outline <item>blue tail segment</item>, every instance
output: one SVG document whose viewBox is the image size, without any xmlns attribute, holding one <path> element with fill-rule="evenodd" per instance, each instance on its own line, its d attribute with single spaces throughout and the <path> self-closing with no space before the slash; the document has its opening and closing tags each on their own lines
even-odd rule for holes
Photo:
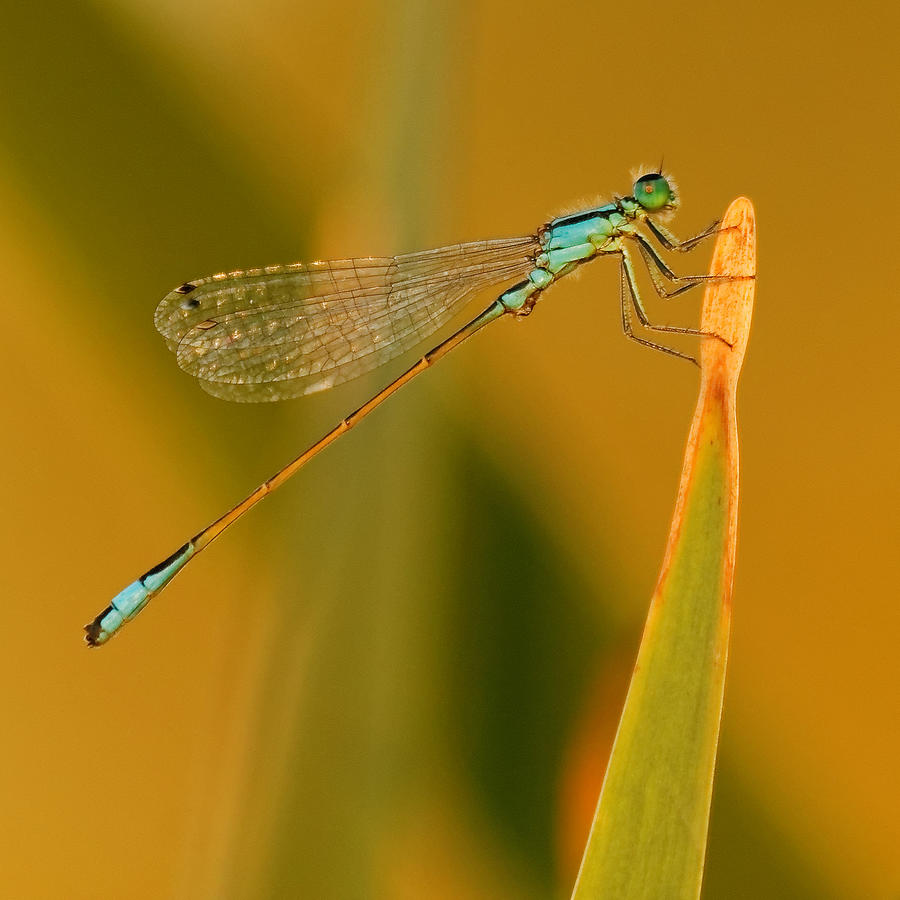
<svg viewBox="0 0 900 900">
<path fill-rule="evenodd" d="M 189 542 L 168 558 L 151 569 L 140 578 L 128 586 L 113 598 L 110 605 L 85 627 L 85 641 L 90 646 L 98 646 L 105 643 L 125 624 L 133 619 L 147 604 L 153 596 L 168 584 L 194 554 L 194 544 Z"/>
</svg>

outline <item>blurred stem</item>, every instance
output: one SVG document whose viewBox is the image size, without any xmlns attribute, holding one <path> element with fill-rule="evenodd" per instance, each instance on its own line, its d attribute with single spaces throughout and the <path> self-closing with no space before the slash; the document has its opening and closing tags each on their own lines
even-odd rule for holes
<svg viewBox="0 0 900 900">
<path fill-rule="evenodd" d="M 756 281 L 748 278 L 708 286 L 704 300 L 701 326 L 726 338 L 734 347 L 706 338 L 702 347 L 700 392 L 689 435 L 677 501 L 660 576 L 652 599 L 639 652 L 598 805 L 573 895 L 578 900 L 589 898 L 697 898 L 700 893 L 728 649 L 738 509 L 738 442 L 736 412 L 736 388 L 748 337 Z M 728 207 L 709 273 L 755 276 L 755 222 L 751 202 L 741 197 Z"/>
<path fill-rule="evenodd" d="M 406 416 L 411 428 L 427 433 L 427 410 L 416 410 L 415 390 L 392 410 L 394 435 L 376 427 L 342 444 L 345 468 L 339 477 L 308 479 L 302 509 L 290 538 L 297 548 L 317 547 L 313 573 L 308 555 L 299 554 L 292 592 L 303 602 L 279 605 L 279 632 L 271 647 L 268 675 L 259 690 L 268 701 L 260 742 L 268 751 L 254 762 L 262 771 L 249 773 L 255 791 L 248 804 L 259 808 L 265 840 L 248 830 L 244 845 L 249 849 L 236 896 L 354 897 L 379 895 L 385 872 L 385 835 L 411 787 L 409 774 L 398 787 L 397 771 L 411 772 L 427 736 L 416 733 L 418 709 L 434 706 L 419 697 L 429 683 L 399 678 L 424 654 L 423 622 L 408 608 L 416 596 L 407 583 L 423 574 L 408 561 L 427 559 L 427 539 L 420 525 L 409 519 L 426 460 L 412 442 L 396 441 Z M 446 136 L 438 126 L 449 85 L 446 19 L 454 10 L 443 3 L 419 4 L 397 0 L 377 9 L 368 80 L 359 88 L 364 100 L 362 136 L 350 179 L 355 191 L 342 215 L 372 210 L 376 245 L 411 249 L 434 193 L 427 165 Z M 376 476 L 366 486 L 360 483 L 366 470 Z M 370 392 L 361 383 L 356 390 L 364 397 Z M 335 511 L 344 511 L 347 520 L 339 522 Z"/>
<path fill-rule="evenodd" d="M 370 110 L 363 164 L 372 174 L 376 189 L 385 196 L 381 215 L 393 215 L 393 239 L 403 251 L 414 248 L 421 239 L 422 226 L 434 209 L 440 184 L 434 175 L 439 169 L 436 160 L 448 152 L 453 140 L 450 109 L 453 80 L 450 76 L 451 58 L 450 47 L 457 32 L 457 8 L 443 0 L 423 4 L 410 0 L 395 0 L 384 12 L 387 24 L 386 32 L 392 36 L 379 63 L 385 74 L 377 88 Z"/>
</svg>

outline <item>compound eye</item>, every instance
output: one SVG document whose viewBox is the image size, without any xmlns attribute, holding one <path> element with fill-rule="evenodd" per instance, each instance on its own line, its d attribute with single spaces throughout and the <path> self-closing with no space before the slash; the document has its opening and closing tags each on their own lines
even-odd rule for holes
<svg viewBox="0 0 900 900">
<path fill-rule="evenodd" d="M 640 177 L 634 184 L 634 197 L 643 208 L 652 211 L 661 209 L 669 203 L 672 197 L 671 189 L 666 179 L 658 173 L 651 173 Z"/>
</svg>

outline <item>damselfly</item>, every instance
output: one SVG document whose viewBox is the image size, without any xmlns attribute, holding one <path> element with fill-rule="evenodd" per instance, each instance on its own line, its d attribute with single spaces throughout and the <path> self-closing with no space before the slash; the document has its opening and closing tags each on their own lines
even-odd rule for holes
<svg viewBox="0 0 900 900">
<path fill-rule="evenodd" d="M 670 251 L 689 251 L 716 231 L 717 222 L 689 240 L 678 240 L 660 221 L 679 204 L 675 186 L 660 170 L 637 178 L 631 194 L 599 207 L 556 218 L 529 237 L 464 243 L 424 252 L 381 258 L 362 258 L 288 265 L 219 274 L 183 284 L 161 300 L 154 321 L 181 368 L 195 376 L 206 391 L 221 398 L 245 402 L 276 401 L 327 389 L 371 370 L 413 347 L 446 323 L 476 294 L 491 285 L 510 284 L 485 310 L 437 346 L 225 514 L 118 594 L 85 629 L 88 645 L 101 645 L 129 621 L 217 536 L 406 383 L 491 322 L 506 316 L 527 317 L 547 287 L 588 261 L 605 255 L 619 260 L 621 317 L 625 334 L 637 343 L 695 362 L 692 356 L 634 333 L 632 313 L 647 332 L 719 337 L 693 328 L 652 324 L 639 292 L 634 261 L 640 258 L 648 270 L 655 291 L 669 299 L 710 278 L 702 275 L 676 276 L 649 239 Z"/>
</svg>

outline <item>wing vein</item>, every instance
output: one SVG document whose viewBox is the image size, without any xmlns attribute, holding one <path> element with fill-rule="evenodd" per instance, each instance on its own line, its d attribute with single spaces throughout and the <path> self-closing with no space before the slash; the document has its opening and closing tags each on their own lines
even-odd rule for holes
<svg viewBox="0 0 900 900">
<path fill-rule="evenodd" d="M 256 402 L 283 399 L 322 390 L 362 374 L 413 347 L 448 321 L 475 293 L 492 285 L 525 277 L 541 248 L 533 237 L 475 242 L 393 257 L 362 258 L 269 267 L 224 273 L 193 281 L 167 294 L 156 310 L 155 322 L 181 367 L 199 379 L 204 390 L 227 399 Z"/>
</svg>

